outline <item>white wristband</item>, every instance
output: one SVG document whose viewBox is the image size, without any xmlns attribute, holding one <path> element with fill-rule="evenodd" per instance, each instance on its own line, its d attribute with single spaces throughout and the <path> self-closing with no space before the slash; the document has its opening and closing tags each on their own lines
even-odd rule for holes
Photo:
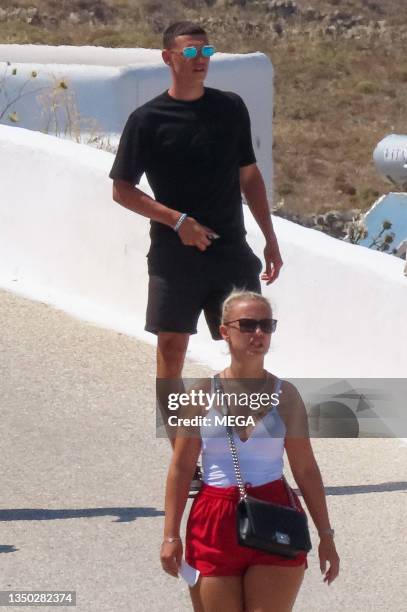
<svg viewBox="0 0 407 612">
<path fill-rule="evenodd" d="M 173 229 L 174 229 L 175 232 L 178 232 L 182 224 L 185 220 L 187 218 L 187 214 L 186 213 L 182 213 L 175 225 Z"/>
<path fill-rule="evenodd" d="M 181 538 L 179 537 L 168 537 L 163 539 L 163 542 L 172 543 L 176 541 L 181 541 Z"/>
</svg>

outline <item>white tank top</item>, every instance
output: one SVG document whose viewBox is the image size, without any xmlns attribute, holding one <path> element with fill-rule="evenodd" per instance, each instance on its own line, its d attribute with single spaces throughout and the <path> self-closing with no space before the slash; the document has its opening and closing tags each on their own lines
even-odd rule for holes
<svg viewBox="0 0 407 612">
<path fill-rule="evenodd" d="M 242 442 L 236 432 L 232 431 L 238 455 L 243 481 L 254 486 L 258 486 L 282 477 L 283 471 L 283 458 L 286 427 L 278 412 L 277 407 L 272 407 L 262 419 L 258 420 L 247 441 Z M 207 418 L 200 428 L 202 443 L 202 461 L 203 481 L 210 486 L 227 487 L 237 485 L 226 429 L 225 425 L 218 423 L 223 415 L 214 405 L 207 413 Z M 273 393 L 279 393 L 282 382 L 278 379 Z M 215 387 L 212 380 L 212 393 Z M 215 416 L 219 417 L 216 421 Z"/>
</svg>

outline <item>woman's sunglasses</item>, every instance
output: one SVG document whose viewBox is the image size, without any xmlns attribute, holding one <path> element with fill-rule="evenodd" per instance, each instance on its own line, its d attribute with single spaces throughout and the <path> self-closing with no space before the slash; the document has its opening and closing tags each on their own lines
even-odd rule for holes
<svg viewBox="0 0 407 612">
<path fill-rule="evenodd" d="M 259 326 L 262 332 L 266 334 L 270 334 L 276 330 L 277 323 L 277 319 L 267 318 L 259 320 L 249 318 L 243 318 L 223 323 L 227 326 L 233 323 L 238 323 L 240 327 L 236 328 L 241 332 L 246 333 L 254 333 Z"/>
<path fill-rule="evenodd" d="M 214 55 L 216 51 L 215 47 L 211 45 L 206 45 L 199 48 L 194 46 L 185 47 L 182 51 L 182 55 L 187 59 L 193 59 L 197 57 L 200 52 L 202 57 L 208 58 Z"/>
</svg>

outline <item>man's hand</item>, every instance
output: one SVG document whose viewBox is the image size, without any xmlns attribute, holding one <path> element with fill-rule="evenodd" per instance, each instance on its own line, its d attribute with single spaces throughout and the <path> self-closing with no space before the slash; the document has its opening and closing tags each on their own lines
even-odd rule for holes
<svg viewBox="0 0 407 612">
<path fill-rule="evenodd" d="M 250 209 L 266 240 L 266 246 L 264 250 L 265 266 L 265 271 L 261 276 L 262 280 L 267 281 L 267 285 L 275 281 L 283 264 L 276 237 L 274 233 L 268 202 L 266 190 L 264 182 L 256 163 L 254 163 L 240 168 L 240 179 L 241 189 L 244 194 Z"/>
<path fill-rule="evenodd" d="M 266 265 L 265 272 L 261 275 L 261 279 L 267 281 L 266 284 L 268 285 L 275 281 L 278 276 L 283 263 L 280 253 L 278 245 L 277 240 L 274 235 L 272 239 L 267 242 L 264 251 L 265 267 Z"/>
<path fill-rule="evenodd" d="M 199 250 L 204 251 L 212 244 L 210 236 L 216 237 L 216 233 L 209 228 L 199 223 L 193 218 L 188 216 L 182 224 L 178 232 L 178 234 L 183 244 L 187 246 L 196 246 Z"/>
</svg>

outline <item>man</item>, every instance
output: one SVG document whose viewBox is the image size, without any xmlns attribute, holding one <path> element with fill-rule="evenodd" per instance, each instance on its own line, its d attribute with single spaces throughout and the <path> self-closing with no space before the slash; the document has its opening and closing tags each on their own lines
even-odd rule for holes
<svg viewBox="0 0 407 612">
<path fill-rule="evenodd" d="M 260 292 L 259 275 L 262 263 L 252 252 L 245 239 L 241 195 L 242 191 L 265 238 L 265 270 L 261 278 L 269 284 L 277 278 L 282 262 L 272 225 L 264 183 L 257 166 L 251 140 L 249 115 L 243 101 L 238 95 L 204 87 L 210 59 L 214 51 L 202 26 L 189 22 L 178 22 L 168 27 L 164 33 L 162 58 L 172 72 L 170 89 L 137 109 L 130 116 L 124 129 L 115 161 L 110 174 L 113 181 L 113 199 L 124 207 L 151 219 L 151 247 L 148 255 L 149 291 L 145 330 L 157 334 L 157 378 L 169 379 L 180 378 L 190 335 L 196 332 L 197 320 L 203 309 L 213 338 L 219 340 L 220 304 L 235 286 Z M 156 199 L 151 198 L 135 186 L 145 172 Z"/>
</svg>

